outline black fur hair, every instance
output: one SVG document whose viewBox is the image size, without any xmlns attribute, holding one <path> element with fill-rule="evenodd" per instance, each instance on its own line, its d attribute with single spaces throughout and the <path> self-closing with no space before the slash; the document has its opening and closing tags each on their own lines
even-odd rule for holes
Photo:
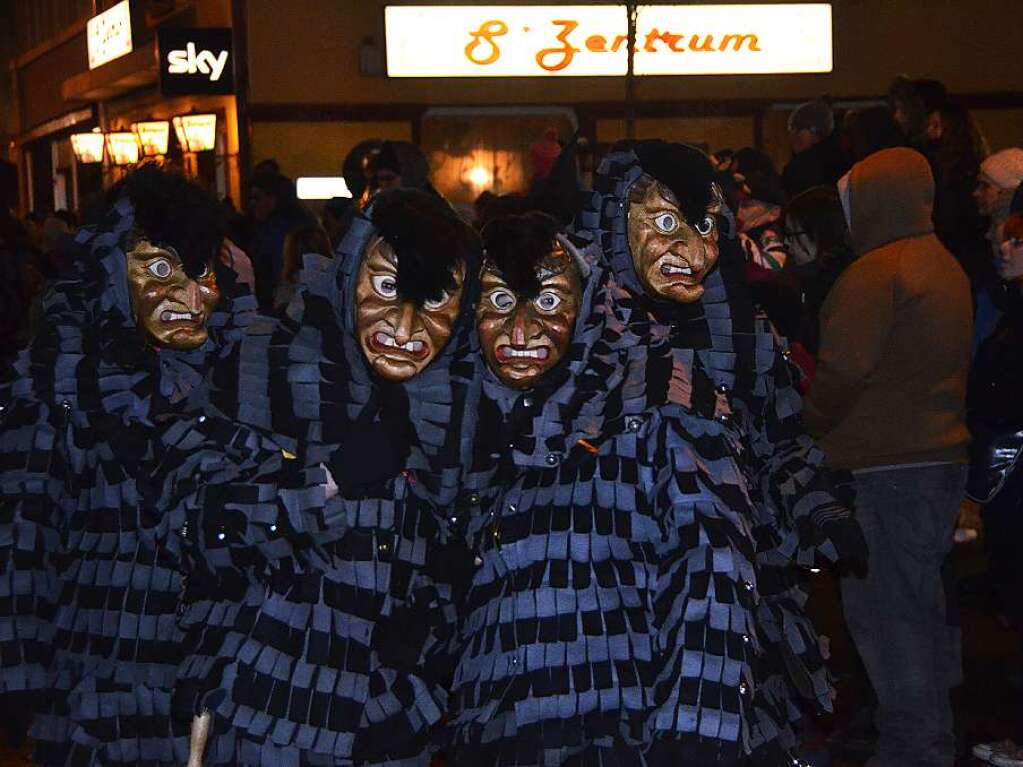
<svg viewBox="0 0 1023 767">
<path fill-rule="evenodd" d="M 401 297 L 418 305 L 427 300 L 439 300 L 445 290 L 452 290 L 456 286 L 454 271 L 461 262 L 466 266 L 466 281 L 479 261 L 480 245 L 478 235 L 464 223 L 443 199 L 429 193 L 413 189 L 398 189 L 384 192 L 375 197 L 369 211 L 369 216 L 375 228 L 397 255 L 397 290 Z"/>
<path fill-rule="evenodd" d="M 537 274 L 538 268 L 551 252 L 554 239 L 559 229 L 559 222 L 550 215 L 536 211 L 518 215 L 509 215 L 496 218 L 486 225 L 482 232 L 486 260 L 496 268 L 512 290 L 519 296 L 531 299 L 539 293 L 540 283 Z"/>
<path fill-rule="evenodd" d="M 633 149 L 645 173 L 668 187 L 676 197 L 681 211 L 689 224 L 694 225 L 702 219 L 711 201 L 711 186 L 715 179 L 714 169 L 709 159 L 702 151 L 691 146 L 659 140 L 637 141 Z"/>
<path fill-rule="evenodd" d="M 173 247 L 188 274 L 194 276 L 199 275 L 218 253 L 224 235 L 217 202 L 209 193 L 177 172 L 165 170 L 151 163 L 140 166 L 132 171 L 112 189 L 108 197 L 108 205 L 123 196 L 129 197 L 135 212 L 134 231 L 127 247 L 132 247 L 140 239 L 146 238 L 155 245 Z"/>
</svg>

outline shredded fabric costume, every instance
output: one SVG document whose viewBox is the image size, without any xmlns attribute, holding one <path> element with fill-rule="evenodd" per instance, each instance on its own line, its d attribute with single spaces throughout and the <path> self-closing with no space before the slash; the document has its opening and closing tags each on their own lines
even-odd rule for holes
<svg viewBox="0 0 1023 767">
<path fill-rule="evenodd" d="M 187 755 L 187 725 L 171 721 L 170 700 L 180 654 L 176 615 L 181 589 L 179 548 L 148 488 L 148 463 L 155 453 L 155 424 L 164 414 L 199 410 L 205 393 L 202 384 L 205 368 L 237 341 L 255 306 L 225 269 L 216 271 L 222 294 L 221 305 L 208 322 L 209 338 L 195 351 L 181 352 L 148 348 L 133 317 L 127 283 L 125 245 L 135 222 L 129 198 L 121 197 L 98 227 L 81 231 L 78 241 L 85 253 L 74 277 L 57 283 L 45 299 L 45 320 L 38 338 L 18 359 L 0 391 L 4 420 L 0 445 L 3 510 L 0 527 L 4 573 L 0 585 L 3 690 L 37 690 L 44 710 L 33 726 L 37 763 L 45 765 L 181 765 Z"/>
<path fill-rule="evenodd" d="M 724 323 L 700 322 L 679 342 L 667 326 L 651 318 L 640 291 L 625 289 L 597 267 L 591 274 L 568 357 L 535 390 L 520 392 L 507 388 L 486 371 L 474 467 L 467 480 L 478 507 L 460 520 L 478 567 L 466 602 L 461 632 L 462 647 L 453 690 L 453 756 L 456 764 L 534 765 L 739 764 L 757 743 L 752 729 L 758 644 L 754 529 L 758 522 L 738 425 L 720 385 L 737 383 L 736 354 L 715 353 L 713 335 L 724 332 L 719 344 L 731 342 L 728 301 L 719 272 L 711 276 L 705 312 Z M 596 235 L 609 255 L 626 251 L 622 208 L 595 195 L 598 211 L 612 211 Z M 773 360 L 773 344 L 758 359 Z"/>
<path fill-rule="evenodd" d="M 802 714 L 793 699 L 802 698 L 829 711 L 831 686 L 814 628 L 803 612 L 806 596 L 797 566 L 810 567 L 818 554 L 834 562 L 840 554 L 832 537 L 844 540 L 853 522 L 849 478 L 826 469 L 823 455 L 804 430 L 800 416 L 801 403 L 784 350 L 766 320 L 755 314 L 743 277 L 742 256 L 728 230 L 727 210 L 717 224 L 723 228 L 718 266 L 704 281 L 705 292 L 697 305 L 670 304 L 649 298 L 638 281 L 628 243 L 627 218 L 629 190 L 645 173 L 635 152 L 609 154 L 598 172 L 590 205 L 580 218 L 581 228 L 596 240 L 609 263 L 629 320 L 629 330 L 643 337 L 655 366 L 668 365 L 668 371 L 648 378 L 648 397 L 656 400 L 660 395 L 653 389 L 663 383 L 665 402 L 696 450 L 697 461 L 712 467 L 713 485 L 734 484 L 728 496 L 732 511 L 738 511 L 755 544 L 756 584 L 755 612 L 756 634 L 763 649 L 752 668 L 757 688 L 741 700 L 745 725 L 741 740 L 761 764 L 792 764 L 788 753 L 797 743 L 794 729 Z M 661 685 L 668 684 L 678 668 L 661 677 Z"/>
<path fill-rule="evenodd" d="M 357 217 L 333 261 L 307 255 L 300 291 L 285 320 L 256 322 L 234 358 L 215 373 L 221 388 L 214 398 L 218 411 L 274 437 L 248 430 L 234 442 L 248 446 L 236 456 L 215 441 L 182 439 L 181 465 L 168 471 L 161 483 L 188 524 L 189 562 L 187 601 L 182 618 L 187 656 L 179 674 L 175 705 L 183 717 L 210 711 L 214 717 L 206 763 L 240 765 L 428 765 L 431 738 L 446 706 L 447 654 L 455 622 L 453 585 L 464 557 L 440 545 L 438 520 L 456 498 L 461 467 L 468 459 L 479 388 L 472 325 L 475 280 L 466 279 L 460 314 L 449 343 L 424 371 L 403 384 L 389 384 L 371 374 L 355 334 L 357 276 L 368 245 L 379 232 L 369 218 Z M 370 469 L 398 444 L 408 445 L 396 475 L 369 482 L 325 501 L 323 465 L 339 454 Z M 466 263 L 466 274 L 475 275 L 478 263 Z"/>
</svg>

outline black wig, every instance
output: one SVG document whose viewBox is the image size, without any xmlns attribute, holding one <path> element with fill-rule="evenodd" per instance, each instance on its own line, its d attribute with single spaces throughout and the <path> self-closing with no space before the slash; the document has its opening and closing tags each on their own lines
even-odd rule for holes
<svg viewBox="0 0 1023 767">
<path fill-rule="evenodd" d="M 693 225 L 702 220 L 712 199 L 711 185 L 715 180 L 714 169 L 708 157 L 700 150 L 691 146 L 659 140 L 643 140 L 635 143 L 632 147 L 644 172 L 667 187 L 675 196 L 681 212 L 689 224 Z"/>
<path fill-rule="evenodd" d="M 471 228 L 463 222 L 444 200 L 427 192 L 402 188 L 381 193 L 374 200 L 369 210 L 369 216 L 375 228 L 397 255 L 397 291 L 403 299 L 419 305 L 426 300 L 439 300 L 445 292 L 456 288 L 454 274 L 460 263 L 466 265 L 466 274 L 479 261 L 479 240 Z"/>
<path fill-rule="evenodd" d="M 218 253 L 224 234 L 217 202 L 207 191 L 177 172 L 165 170 L 154 164 L 148 163 L 135 169 L 111 189 L 107 199 L 109 205 L 123 196 L 129 197 L 135 216 L 134 230 L 127 246 L 132 247 L 138 240 L 145 239 L 160 247 L 172 247 L 179 257 L 186 272 L 193 277 L 201 273 Z"/>
<path fill-rule="evenodd" d="M 555 237 L 559 229 L 559 222 L 550 215 L 536 211 L 531 211 L 523 214 L 503 216 L 493 220 L 484 227 L 482 234 L 486 259 L 502 276 L 512 290 L 520 296 L 531 299 L 539 293 L 540 283 L 538 276 L 539 268 L 552 251 Z"/>
</svg>

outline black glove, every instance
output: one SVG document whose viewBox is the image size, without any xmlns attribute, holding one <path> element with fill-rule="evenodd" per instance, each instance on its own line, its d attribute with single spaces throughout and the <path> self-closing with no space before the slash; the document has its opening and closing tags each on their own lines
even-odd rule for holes
<svg viewBox="0 0 1023 767">
<path fill-rule="evenodd" d="M 391 616 L 378 618 L 372 633 L 371 644 L 377 651 L 382 662 L 394 668 L 418 674 L 423 674 L 420 664 L 420 657 L 429 632 L 429 608 L 425 605 L 420 605 L 413 599 L 410 604 L 397 607 Z"/>
<path fill-rule="evenodd" d="M 821 526 L 821 533 L 833 543 L 838 554 L 840 564 L 846 569 L 856 575 L 862 577 L 867 574 L 868 567 L 869 549 L 861 527 L 854 517 L 850 516 L 828 519 Z"/>
<path fill-rule="evenodd" d="M 409 452 L 409 446 L 406 440 L 394 438 L 390 432 L 378 423 L 356 423 L 348 433 L 344 442 L 331 455 L 327 466 L 337 485 L 340 494 L 347 498 L 364 498 L 385 482 L 397 476 L 404 468 Z"/>
</svg>

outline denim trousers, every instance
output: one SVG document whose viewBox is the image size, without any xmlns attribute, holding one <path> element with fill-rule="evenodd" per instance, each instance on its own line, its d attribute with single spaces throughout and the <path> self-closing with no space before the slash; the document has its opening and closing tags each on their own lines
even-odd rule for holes
<svg viewBox="0 0 1023 767">
<path fill-rule="evenodd" d="M 875 720 L 879 735 L 875 756 L 868 762 L 869 767 L 952 767 L 955 753 L 954 725 L 949 692 L 958 660 L 946 622 L 946 598 L 941 565 L 951 549 L 954 528 L 964 494 L 966 467 L 960 463 L 889 468 L 856 473 L 856 512 L 870 550 L 867 577 L 846 576 L 841 582 L 845 618 L 879 701 Z"/>
</svg>

